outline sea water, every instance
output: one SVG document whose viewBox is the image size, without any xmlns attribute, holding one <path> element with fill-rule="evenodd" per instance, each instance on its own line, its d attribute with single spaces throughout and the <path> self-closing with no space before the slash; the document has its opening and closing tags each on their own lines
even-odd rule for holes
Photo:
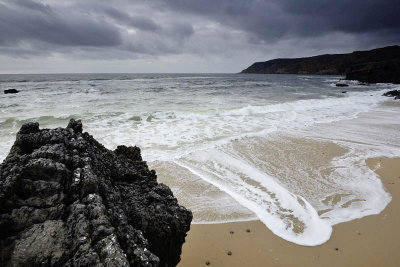
<svg viewBox="0 0 400 267">
<path fill-rule="evenodd" d="M 362 85 L 355 81 L 348 81 L 349 87 L 341 88 L 334 86 L 342 77 L 335 76 L 221 74 L 55 74 L 50 75 L 0 75 L 0 90 L 15 88 L 21 91 L 17 95 L 0 94 L 0 161 L 5 158 L 21 125 L 30 121 L 38 121 L 43 128 L 65 127 L 70 118 L 81 119 L 85 129 L 109 149 L 115 149 L 117 145 L 138 145 L 142 150 L 142 156 L 157 173 L 159 180 L 169 185 L 180 202 L 194 212 L 194 223 L 213 223 L 259 219 L 273 232 L 286 240 L 303 245 L 317 245 L 328 241 L 332 231 L 332 225 L 381 212 L 392 199 L 380 179 L 365 163 L 365 159 L 372 157 L 400 157 L 399 128 L 400 103 L 382 96 L 383 92 L 397 88 L 388 84 Z"/>
</svg>

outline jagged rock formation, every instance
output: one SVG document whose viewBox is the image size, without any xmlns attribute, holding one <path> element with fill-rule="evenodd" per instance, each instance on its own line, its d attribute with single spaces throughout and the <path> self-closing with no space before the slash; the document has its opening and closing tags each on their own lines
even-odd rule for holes
<svg viewBox="0 0 400 267">
<path fill-rule="evenodd" d="M 108 150 L 87 133 L 82 133 L 82 125 L 80 121 L 71 120 L 67 128 L 47 129 L 39 130 L 39 123 L 28 123 L 22 126 L 8 156 L 0 166 L 0 258 L 1 266 L 175 266 L 180 260 L 181 248 L 192 219 L 192 213 L 178 204 L 169 188 L 165 185 L 157 183 L 155 170 L 149 170 L 147 164 L 142 160 L 139 148 L 120 146 L 114 151 Z"/>
<path fill-rule="evenodd" d="M 347 54 L 338 54 L 322 55 L 302 58 L 284 59 L 275 59 L 263 62 L 256 62 L 240 73 L 274 74 L 310 74 L 333 75 L 346 75 L 346 79 L 369 83 L 385 82 L 390 83 L 400 83 L 400 46 L 391 46 L 367 51 L 358 51 Z"/>
</svg>

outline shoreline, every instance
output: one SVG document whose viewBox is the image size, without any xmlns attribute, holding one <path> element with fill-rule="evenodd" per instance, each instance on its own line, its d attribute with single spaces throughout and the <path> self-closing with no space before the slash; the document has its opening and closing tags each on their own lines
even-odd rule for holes
<svg viewBox="0 0 400 267">
<path fill-rule="evenodd" d="M 397 251 L 400 234 L 398 227 L 400 223 L 400 176 L 400 158 L 378 158 L 366 160 L 367 165 L 379 175 L 385 188 L 392 196 L 392 200 L 380 214 L 372 215 L 335 225 L 330 239 L 322 245 L 310 247 L 297 245 L 287 241 L 275 235 L 260 221 L 251 221 L 214 224 L 192 224 L 191 229 L 186 238 L 181 257 L 180 267 L 193 266 L 206 266 L 206 261 L 211 266 L 333 266 L 398 266 L 400 262 L 400 256 Z"/>
</svg>

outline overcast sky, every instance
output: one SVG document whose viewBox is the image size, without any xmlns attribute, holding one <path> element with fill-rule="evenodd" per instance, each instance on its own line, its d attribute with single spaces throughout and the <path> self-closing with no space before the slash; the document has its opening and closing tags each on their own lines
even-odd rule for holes
<svg viewBox="0 0 400 267">
<path fill-rule="evenodd" d="M 400 0 L 200 0 L 4 0 L 0 0 L 0 73 L 106 72 L 238 72 L 254 62 L 280 57 L 297 57 L 328 53 L 338 53 L 369 49 L 389 45 L 400 44 Z"/>
</svg>

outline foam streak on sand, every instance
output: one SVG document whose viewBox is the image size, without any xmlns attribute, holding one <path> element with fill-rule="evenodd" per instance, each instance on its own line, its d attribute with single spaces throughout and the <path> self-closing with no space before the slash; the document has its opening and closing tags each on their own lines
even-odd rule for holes
<svg viewBox="0 0 400 267">
<path fill-rule="evenodd" d="M 243 138 L 214 148 L 210 147 L 192 152 L 177 159 L 175 163 L 188 169 L 194 175 L 212 184 L 229 195 L 243 206 L 255 213 L 260 220 L 275 234 L 293 243 L 310 246 L 322 244 L 329 239 L 332 231 L 332 225 L 381 212 L 392 199 L 385 190 L 379 178 L 363 163 L 367 156 L 397 155 L 399 149 L 395 145 L 397 138 L 391 133 L 398 130 L 398 124 L 394 129 L 384 131 L 388 135 L 379 141 L 375 140 L 375 134 L 393 123 L 386 119 L 387 112 L 394 112 L 386 109 L 384 114 L 380 114 L 380 127 L 373 127 L 355 115 L 344 120 L 321 124 L 315 124 L 307 128 L 295 126 L 298 131 L 295 135 L 299 143 L 293 143 L 290 136 L 275 136 L 269 133 L 267 138 L 261 137 Z M 319 153 L 327 153 L 324 143 L 331 144 L 343 151 L 334 153 L 323 162 L 318 161 Z M 335 129 L 347 129 L 347 142 L 344 136 L 338 141 Z M 359 132 L 363 133 L 363 143 L 358 143 L 350 139 L 359 137 Z M 371 106 L 365 116 L 378 116 Z M 275 163 L 280 166 L 274 169 L 266 165 Z M 308 134 L 308 139 L 302 139 Z M 270 153 L 272 157 L 265 156 Z M 287 172 L 282 174 L 282 169 Z M 298 150 L 292 150 L 297 146 Z"/>
<path fill-rule="evenodd" d="M 190 232 L 183 247 L 182 260 L 178 266 L 203 266 L 207 260 L 211 266 L 227 267 L 236 266 L 317 266 L 337 267 L 350 266 L 383 266 L 398 267 L 400 262 L 400 256 L 398 252 L 400 215 L 399 211 L 400 201 L 400 158 L 384 158 L 382 159 L 368 159 L 367 164 L 379 174 L 388 191 L 393 195 L 393 200 L 380 214 L 333 226 L 334 233 L 329 241 L 319 246 L 310 247 L 298 246 L 279 238 L 266 229 L 264 225 L 259 221 L 229 223 L 214 225 L 192 225 Z M 228 256 L 226 251 L 231 251 L 232 255 Z"/>
<path fill-rule="evenodd" d="M 192 163 L 185 160 L 177 163 L 187 168 L 195 174 L 227 193 L 244 206 L 255 213 L 261 221 L 275 233 L 289 241 L 302 245 L 312 246 L 321 244 L 325 242 L 329 239 L 332 229 L 329 223 L 319 218 L 317 211 L 302 197 L 291 193 L 276 182 L 274 178 L 258 170 L 252 166 L 214 149 L 210 151 L 198 153 L 192 157 Z"/>
</svg>

